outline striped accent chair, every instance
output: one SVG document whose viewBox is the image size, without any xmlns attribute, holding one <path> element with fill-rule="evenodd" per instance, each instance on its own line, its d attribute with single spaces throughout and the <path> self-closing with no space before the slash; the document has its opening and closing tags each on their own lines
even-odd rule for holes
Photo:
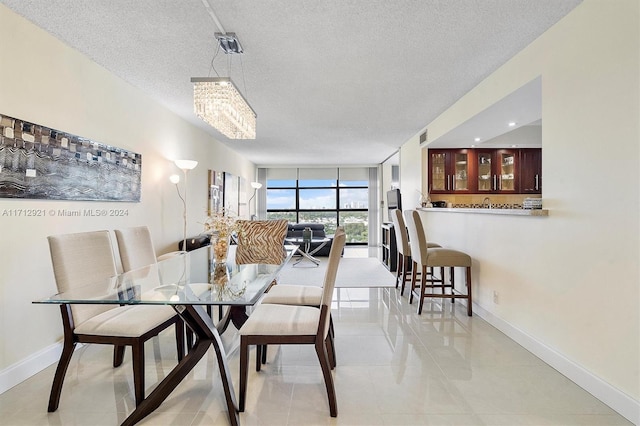
<svg viewBox="0 0 640 426">
<path fill-rule="evenodd" d="M 284 242 L 287 232 L 288 221 L 285 219 L 277 220 L 253 220 L 255 221 L 241 220 L 238 221 L 238 245 L 235 258 L 236 264 L 260 263 L 265 264 L 280 264 L 285 259 L 286 255 L 284 247 Z"/>
</svg>

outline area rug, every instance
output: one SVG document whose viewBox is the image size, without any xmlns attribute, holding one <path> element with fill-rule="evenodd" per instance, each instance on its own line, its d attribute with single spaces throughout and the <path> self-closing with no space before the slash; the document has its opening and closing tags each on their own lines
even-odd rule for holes
<svg viewBox="0 0 640 426">
<path fill-rule="evenodd" d="M 336 288 L 359 288 L 382 287 L 395 287 L 395 275 L 388 270 L 377 258 L 342 258 L 339 265 L 336 280 Z M 318 286 L 322 286 L 328 259 L 327 257 L 318 257 L 321 261 L 320 265 L 316 267 L 312 262 L 304 260 L 295 267 L 296 257 L 284 267 L 278 279 L 279 284 L 313 285 Z"/>
</svg>

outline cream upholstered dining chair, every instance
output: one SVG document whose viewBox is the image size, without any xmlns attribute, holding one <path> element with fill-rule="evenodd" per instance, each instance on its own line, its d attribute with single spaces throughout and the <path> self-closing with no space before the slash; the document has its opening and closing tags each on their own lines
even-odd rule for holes
<svg viewBox="0 0 640 426">
<path fill-rule="evenodd" d="M 401 282 L 401 289 L 400 293 L 404 295 L 405 285 L 410 279 L 409 273 L 411 269 L 411 250 L 408 233 L 403 216 L 402 210 L 397 209 L 391 210 L 391 216 L 394 226 L 394 230 L 398 255 L 396 273 L 396 289 Z M 432 242 L 427 242 L 427 248 L 434 248 L 441 247 L 439 244 Z"/>
<path fill-rule="evenodd" d="M 125 272 L 156 263 L 157 260 L 161 260 L 184 253 L 183 251 L 174 251 L 157 257 L 156 253 L 152 240 L 150 231 L 147 226 L 139 226 L 128 228 L 114 230 L 123 271 Z"/>
<path fill-rule="evenodd" d="M 326 387 L 331 417 L 337 417 L 337 405 L 336 396 L 331 369 L 329 352 L 333 350 L 332 343 L 328 337 L 330 313 L 335 280 L 346 237 L 343 228 L 338 227 L 335 234 L 329 257 L 323 285 L 323 292 L 320 309 L 314 307 L 289 305 L 269 304 L 259 304 L 239 331 L 240 337 L 240 376 L 239 411 L 244 412 L 247 390 L 249 354 L 249 346 L 256 345 L 259 352 L 261 345 L 276 344 L 307 344 L 314 345 L 323 374 Z M 256 365 L 256 370 L 260 371 L 260 357 L 258 353 Z"/>
<path fill-rule="evenodd" d="M 472 293 L 471 270 L 472 261 L 469 255 L 460 251 L 443 248 L 428 248 L 426 234 L 418 211 L 413 210 L 408 212 L 406 220 L 411 248 L 411 254 L 413 263 L 412 280 L 412 290 L 410 294 L 410 303 L 412 302 L 416 286 L 416 272 L 420 267 L 421 275 L 418 314 L 421 314 L 425 297 L 440 298 L 451 298 L 452 303 L 457 298 L 467 298 L 467 315 L 472 316 Z M 445 283 L 445 276 L 441 277 L 441 281 L 426 278 L 426 271 L 428 267 L 434 267 L 449 268 L 449 283 Z M 466 269 L 465 278 L 466 294 L 458 291 L 455 286 L 455 267 Z M 450 290 L 447 295 L 446 289 Z"/>
<path fill-rule="evenodd" d="M 280 264 L 285 259 L 286 255 L 284 247 L 284 242 L 287 232 L 288 221 L 285 219 L 278 219 L 276 220 L 238 220 L 237 223 L 238 242 L 235 257 L 235 264 L 242 264 L 258 263 L 262 264 Z"/>
<path fill-rule="evenodd" d="M 61 312 L 64 331 L 63 350 L 55 374 L 49 401 L 48 411 L 53 413 L 58 407 L 65 374 L 77 343 L 114 344 L 113 367 L 122 365 L 125 346 L 132 346 L 135 402 L 138 406 L 145 397 L 144 372 L 144 343 L 170 326 L 176 324 L 177 318 L 175 311 L 166 309 L 162 306 L 122 306 L 111 304 L 100 305 L 88 304 L 61 304 Z M 57 289 L 60 293 L 71 291 L 77 288 L 99 284 L 111 277 L 116 276 L 117 272 L 112 243 L 109 232 L 105 230 L 52 236 L 48 237 L 51 257 Z M 178 358 L 182 358 L 182 348 L 178 342 Z"/>
<path fill-rule="evenodd" d="M 261 300 L 261 304 L 277 304 L 286 305 L 309 306 L 319 308 L 322 301 L 323 291 L 323 287 L 312 285 L 278 284 L 272 286 Z M 329 337 L 331 346 L 333 349 L 333 340 L 334 332 L 332 319 L 330 317 Z M 335 351 L 331 351 L 330 355 L 331 366 L 335 368 L 336 362 L 335 355 Z M 266 346 L 264 346 L 261 353 L 262 357 L 262 363 L 266 363 L 267 352 L 266 351 Z"/>
<path fill-rule="evenodd" d="M 157 257 L 151 236 L 150 229 L 146 226 L 134 227 L 114 230 L 123 271 L 126 272 L 144 267 L 155 263 L 159 260 L 165 259 L 185 253 L 184 251 L 175 251 L 167 253 Z M 184 323 L 180 317 L 171 306 L 157 306 L 156 309 L 163 309 L 170 313 L 176 314 L 176 335 L 179 360 L 184 354 L 184 342 L 185 330 Z M 186 336 L 188 348 L 192 346 L 192 336 L 189 332 Z"/>
</svg>

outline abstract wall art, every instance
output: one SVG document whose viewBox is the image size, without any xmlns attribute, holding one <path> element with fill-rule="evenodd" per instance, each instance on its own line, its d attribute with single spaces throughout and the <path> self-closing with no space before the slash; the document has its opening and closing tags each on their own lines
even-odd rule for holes
<svg viewBox="0 0 640 426">
<path fill-rule="evenodd" d="M 224 191 L 224 172 L 220 172 L 212 170 L 209 170 L 209 215 L 221 212 L 223 207 Z"/>
<path fill-rule="evenodd" d="M 0 198 L 67 200 L 140 202 L 141 192 L 141 155 L 119 148 L 102 144 L 88 139 L 5 115 L 0 113 Z"/>
</svg>

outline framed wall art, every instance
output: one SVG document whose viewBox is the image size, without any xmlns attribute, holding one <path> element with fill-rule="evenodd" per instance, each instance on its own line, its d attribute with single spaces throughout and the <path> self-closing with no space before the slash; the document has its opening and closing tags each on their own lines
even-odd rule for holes
<svg viewBox="0 0 640 426">
<path fill-rule="evenodd" d="M 212 170 L 209 170 L 209 215 L 217 213 L 222 211 L 223 206 L 224 194 L 224 173 Z"/>
<path fill-rule="evenodd" d="M 227 172 L 224 172 L 224 194 L 223 201 L 224 205 L 225 213 L 234 216 L 238 216 L 239 212 L 239 177 Z"/>
<path fill-rule="evenodd" d="M 139 202 L 141 195 L 141 172 L 142 162 L 141 155 L 130 151 L 96 142 L 89 139 L 29 122 L 0 113 L 0 198 L 66 200 Z"/>
</svg>

